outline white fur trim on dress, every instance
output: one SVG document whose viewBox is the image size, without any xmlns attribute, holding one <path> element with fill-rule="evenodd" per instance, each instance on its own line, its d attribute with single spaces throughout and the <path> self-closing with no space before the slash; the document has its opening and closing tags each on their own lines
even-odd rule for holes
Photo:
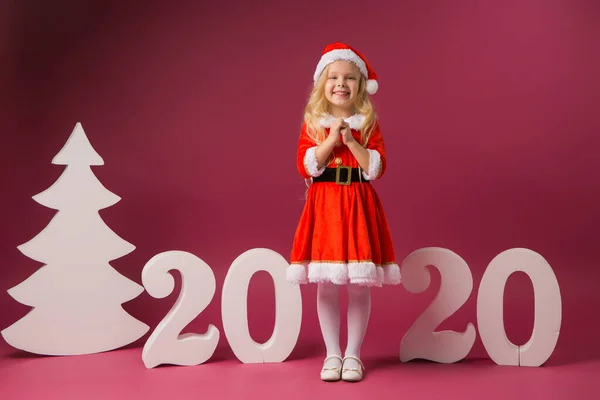
<svg viewBox="0 0 600 400">
<path fill-rule="evenodd" d="M 359 69 L 362 74 L 368 79 L 368 74 L 367 67 L 364 61 L 353 51 L 349 49 L 336 49 L 328 52 L 323 55 L 317 65 L 314 75 L 314 81 L 315 85 L 326 66 L 338 60 L 342 60 L 349 61 L 355 64 Z"/>
<path fill-rule="evenodd" d="M 291 264 L 286 271 L 286 280 L 293 284 L 302 284 L 307 283 L 307 276 L 306 269 L 304 265 L 296 264 Z"/>
<path fill-rule="evenodd" d="M 376 286 L 380 287 L 384 284 L 391 284 L 395 285 L 401 283 L 400 270 L 396 263 L 383 266 L 378 266 L 371 262 L 347 263 L 327 263 L 311 262 L 307 265 L 301 264 L 293 264 L 288 267 L 286 273 L 286 278 L 288 282 L 296 284 L 305 283 L 317 283 L 328 282 L 339 285 L 346 284 L 356 284 L 366 286 Z"/>
<path fill-rule="evenodd" d="M 363 171 L 363 177 L 368 180 L 374 180 L 378 177 L 381 165 L 381 158 L 380 153 L 376 150 L 370 149 L 366 149 L 369 153 L 369 164 L 368 171 Z"/>
<path fill-rule="evenodd" d="M 396 264 L 389 264 L 382 268 L 384 272 L 383 282 L 384 284 L 395 285 L 401 283 L 401 275 L 399 266 Z"/>
<path fill-rule="evenodd" d="M 364 115 L 360 114 L 355 114 L 350 117 L 343 119 L 348 124 L 350 128 L 355 130 L 359 130 L 361 126 L 365 119 Z M 331 127 L 336 118 L 330 115 L 326 117 L 320 119 L 320 125 L 325 128 Z"/>
<path fill-rule="evenodd" d="M 304 159 L 304 164 L 306 171 L 309 175 L 313 177 L 317 177 L 321 175 L 324 171 L 327 165 L 322 166 L 322 168 L 318 170 L 318 162 L 316 158 L 316 147 L 311 147 L 306 151 Z"/>
</svg>

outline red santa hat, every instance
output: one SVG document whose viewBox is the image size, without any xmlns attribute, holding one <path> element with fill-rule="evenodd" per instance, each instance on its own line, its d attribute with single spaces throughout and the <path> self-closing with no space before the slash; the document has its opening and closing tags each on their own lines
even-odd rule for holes
<svg viewBox="0 0 600 400">
<path fill-rule="evenodd" d="M 338 60 L 344 60 L 354 63 L 359 69 L 362 74 L 367 80 L 366 90 L 371 95 L 376 93 L 378 89 L 378 83 L 376 74 L 367 61 L 363 54 L 345 44 L 337 42 L 326 46 L 324 50 L 321 58 L 317 66 L 314 76 L 314 82 L 315 84 L 326 66 Z"/>
</svg>

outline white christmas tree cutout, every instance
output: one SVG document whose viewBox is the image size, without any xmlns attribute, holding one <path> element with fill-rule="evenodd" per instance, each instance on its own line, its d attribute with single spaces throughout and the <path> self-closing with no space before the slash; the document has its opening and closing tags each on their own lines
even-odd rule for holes
<svg viewBox="0 0 600 400">
<path fill-rule="evenodd" d="M 20 284 L 7 291 L 19 303 L 34 307 L 28 314 L 1 332 L 5 340 L 13 347 L 33 353 L 48 355 L 74 355 L 95 353 L 112 350 L 129 344 L 140 338 L 149 330 L 149 326 L 135 319 L 122 308 L 121 304 L 137 297 L 144 291 L 143 287 L 123 276 L 110 266 L 109 261 L 119 258 L 133 251 L 136 247 L 122 239 L 105 224 L 97 211 L 115 205 L 121 199 L 106 189 L 94 175 L 90 166 L 104 165 L 104 161 L 92 147 L 80 123 L 77 124 L 62 150 L 52 160 L 52 164 L 68 166 L 53 186 L 32 198 L 38 203 L 58 211 L 47 226 L 38 235 L 18 248 L 24 255 L 45 265 Z"/>
</svg>

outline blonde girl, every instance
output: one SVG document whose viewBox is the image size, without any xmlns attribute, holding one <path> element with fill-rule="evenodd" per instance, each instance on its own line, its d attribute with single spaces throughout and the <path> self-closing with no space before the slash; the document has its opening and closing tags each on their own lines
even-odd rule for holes
<svg viewBox="0 0 600 400">
<path fill-rule="evenodd" d="M 326 46 L 314 74 L 314 86 L 305 110 L 304 121 L 300 134 L 297 157 L 297 167 L 300 174 L 311 181 L 304 206 L 294 238 L 287 275 L 288 281 L 296 284 L 317 283 L 317 310 L 321 329 L 327 352 L 320 376 L 324 381 L 359 381 L 363 379 L 364 367 L 360 357 L 360 351 L 367 328 L 371 308 L 370 291 L 371 286 L 400 283 L 400 272 L 395 260 L 393 245 L 383 207 L 371 182 L 382 177 L 386 170 L 386 156 L 383 139 L 375 111 L 369 97 L 378 90 L 377 77 L 363 55 L 346 44 L 336 43 Z M 346 284 L 348 292 L 348 343 L 342 355 L 339 338 L 340 326 L 339 288 Z"/>
</svg>

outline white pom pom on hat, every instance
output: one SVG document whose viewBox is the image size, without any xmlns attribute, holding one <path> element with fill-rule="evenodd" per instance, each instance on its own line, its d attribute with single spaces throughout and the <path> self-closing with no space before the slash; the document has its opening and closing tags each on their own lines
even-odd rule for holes
<svg viewBox="0 0 600 400">
<path fill-rule="evenodd" d="M 364 55 L 353 48 L 343 43 L 337 42 L 326 46 L 323 52 L 314 74 L 314 82 L 315 84 L 326 66 L 335 61 L 340 60 L 348 61 L 354 63 L 359 69 L 362 74 L 367 80 L 366 91 L 372 95 L 376 93 L 378 89 L 378 79 L 376 74 L 369 64 Z"/>
</svg>

